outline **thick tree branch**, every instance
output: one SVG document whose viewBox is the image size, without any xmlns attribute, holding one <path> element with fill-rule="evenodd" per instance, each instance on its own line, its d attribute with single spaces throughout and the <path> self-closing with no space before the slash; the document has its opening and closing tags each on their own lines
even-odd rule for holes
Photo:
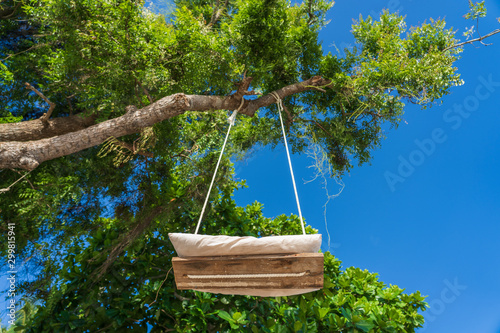
<svg viewBox="0 0 500 333">
<path fill-rule="evenodd" d="M 453 45 L 444 49 L 443 51 L 447 51 L 447 50 L 459 47 L 464 45 L 469 44 L 476 42 L 481 41 L 496 34 L 500 33 L 500 29 L 497 29 L 488 34 L 475 39 L 474 39 L 464 42 L 456 44 Z"/>
<path fill-rule="evenodd" d="M 74 116 L 64 117 L 60 117 L 49 120 L 47 125 L 44 125 L 39 119 L 20 122 L 18 123 L 10 123 L 0 124 L 0 142 L 13 141 L 29 141 L 52 137 L 83 129 L 95 124 L 95 118 L 97 117 L 79 114 Z"/>
<path fill-rule="evenodd" d="M 42 162 L 71 154 L 100 144 L 110 137 L 118 138 L 122 136 L 138 133 L 144 128 L 167 119 L 180 115 L 187 111 L 236 110 L 240 105 L 243 97 L 237 98 L 238 92 L 231 96 L 186 95 L 181 93 L 165 97 L 139 110 L 132 109 L 122 116 L 73 132 L 34 141 L 18 142 L 0 142 L 0 168 L 19 168 L 29 170 L 36 168 Z M 281 88 L 275 92 L 282 98 L 316 88 L 328 86 L 331 82 L 320 77 L 314 77 L 308 80 Z M 276 103 L 275 98 L 270 94 L 251 101 L 245 100 L 240 112 L 242 114 L 253 116 L 258 109 Z M 247 78 L 246 87 L 250 84 L 250 78 Z"/>
</svg>

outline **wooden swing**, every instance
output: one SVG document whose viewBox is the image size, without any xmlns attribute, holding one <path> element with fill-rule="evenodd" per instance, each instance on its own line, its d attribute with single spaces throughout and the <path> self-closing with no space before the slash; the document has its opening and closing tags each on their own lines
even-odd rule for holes
<svg viewBox="0 0 500 333">
<path fill-rule="evenodd" d="M 281 113 L 282 109 L 282 102 L 278 94 L 272 93 L 278 103 L 278 110 L 293 184 L 302 228 L 303 235 L 279 236 L 273 236 L 257 238 L 251 237 L 197 235 L 226 144 L 237 113 L 243 104 L 243 100 L 238 110 L 234 111 L 229 120 L 229 127 L 197 226 L 194 234 L 170 233 L 169 237 L 179 257 L 173 257 L 172 262 L 177 289 L 186 290 L 186 289 L 223 294 L 276 297 L 302 294 L 318 290 L 323 287 L 323 273 L 324 259 L 323 254 L 318 252 L 321 245 L 321 234 L 306 235 L 295 182 L 286 136 Z"/>
</svg>

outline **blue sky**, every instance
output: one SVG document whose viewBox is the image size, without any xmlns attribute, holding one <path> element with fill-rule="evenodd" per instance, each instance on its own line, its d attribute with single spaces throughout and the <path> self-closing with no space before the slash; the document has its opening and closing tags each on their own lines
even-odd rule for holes
<svg viewBox="0 0 500 333">
<path fill-rule="evenodd" d="M 347 266 L 356 266 L 379 274 L 382 281 L 405 288 L 407 292 L 422 291 L 431 307 L 425 312 L 426 326 L 417 332 L 436 333 L 448 332 L 463 333 L 500 333 L 500 69 L 498 62 L 500 51 L 500 34 L 485 41 L 493 46 L 467 45 L 457 65 L 466 85 L 452 89 L 452 93 L 443 99 L 443 104 L 424 110 L 412 105 L 406 107 L 404 122 L 395 130 L 388 130 L 386 139 L 375 153 L 371 165 L 356 167 L 344 178 L 345 190 L 327 206 L 327 226 L 332 239 L 328 249 L 325 222 L 322 213 L 326 196 L 320 181 L 304 184 L 304 180 L 312 179 L 311 160 L 303 155 L 294 155 L 293 160 L 303 214 L 308 222 L 323 234 L 323 250 L 330 250 Z M 468 1 L 388 0 L 351 0 L 337 2 L 328 16 L 331 22 L 320 35 L 325 50 L 335 52 L 334 43 L 340 48 L 354 43 L 351 31 L 352 20 L 362 15 L 377 15 L 384 7 L 407 16 L 408 26 L 417 25 L 430 18 L 443 18 L 460 34 L 473 23 L 462 18 L 468 10 Z M 257 200 L 263 203 L 266 216 L 297 213 L 285 152 L 282 146 L 273 152 L 265 149 L 256 150 L 246 161 L 236 164 L 237 177 L 247 180 L 249 188 L 238 191 L 235 197 L 238 204 L 244 205 Z M 500 1 L 487 0 L 488 16 L 479 23 L 479 32 L 485 34 L 500 27 L 496 19 L 500 14 Z M 329 186 L 330 193 L 338 192 L 339 186 L 331 179 Z"/>
<path fill-rule="evenodd" d="M 347 266 L 356 266 L 379 274 L 382 281 L 402 287 L 408 292 L 419 290 L 426 295 L 431 308 L 425 312 L 426 326 L 418 332 L 435 333 L 500 333 L 500 159 L 500 68 L 497 64 L 500 53 L 500 34 L 485 41 L 492 46 L 467 46 L 457 65 L 466 85 L 452 89 L 452 94 L 443 99 L 443 104 L 426 110 L 411 105 L 406 108 L 405 121 L 397 130 L 390 130 L 380 149 L 375 152 L 372 164 L 356 167 L 343 179 L 345 186 L 342 194 L 328 204 L 326 228 L 323 216 L 323 204 L 327 200 L 321 182 L 303 183 L 314 176 L 309 166 L 313 161 L 303 155 L 294 155 L 293 160 L 303 212 L 307 222 L 323 233 L 323 251 L 329 250 Z M 430 18 L 446 18 L 448 24 L 461 32 L 472 25 L 462 17 L 468 10 L 467 1 L 389 0 L 351 0 L 338 1 L 328 16 L 331 22 L 320 35 L 325 50 L 335 52 L 334 43 L 341 48 L 352 44 L 351 23 L 360 15 L 377 15 L 384 8 L 406 15 L 409 27 Z M 236 165 L 237 177 L 247 180 L 249 188 L 238 191 L 235 196 L 238 204 L 245 205 L 256 200 L 264 204 L 264 213 L 269 217 L 297 212 L 284 147 L 274 150 L 258 149 L 246 160 Z M 500 1 L 487 0 L 488 17 L 480 22 L 480 32 L 484 34 L 500 27 L 495 18 L 500 16 Z M 340 187 L 330 179 L 329 192 L 336 193 Z M 327 240 L 327 227 L 331 238 L 330 248 Z"/>
</svg>

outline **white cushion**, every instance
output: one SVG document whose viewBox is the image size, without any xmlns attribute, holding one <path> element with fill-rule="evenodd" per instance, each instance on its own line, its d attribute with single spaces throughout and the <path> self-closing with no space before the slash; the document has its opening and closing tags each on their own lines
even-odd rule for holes
<svg viewBox="0 0 500 333">
<path fill-rule="evenodd" d="M 322 238 L 321 234 L 299 235 L 273 236 L 263 237 L 259 238 L 248 236 L 243 237 L 218 235 L 219 236 L 178 233 L 169 233 L 169 237 L 179 257 L 206 256 L 248 255 L 269 254 L 285 254 L 308 253 L 316 253 L 320 250 Z"/>
</svg>

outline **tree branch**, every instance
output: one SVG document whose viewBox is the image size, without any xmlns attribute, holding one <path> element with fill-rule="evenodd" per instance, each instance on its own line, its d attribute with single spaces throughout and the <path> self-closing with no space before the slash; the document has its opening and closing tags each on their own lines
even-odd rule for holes
<svg viewBox="0 0 500 333">
<path fill-rule="evenodd" d="M 27 171 L 27 173 L 23 175 L 13 183 L 6 188 L 0 189 L 0 193 L 4 193 L 9 191 L 11 187 L 15 185 L 15 184 L 21 180 L 31 172 L 30 170 L 28 173 Z"/>
<path fill-rule="evenodd" d="M 0 142 L 11 141 L 26 141 L 43 139 L 81 130 L 95 124 L 96 115 L 89 116 L 88 114 L 78 114 L 73 116 L 54 118 L 48 121 L 48 124 L 43 124 L 38 119 L 20 122 L 18 123 L 8 123 L 0 124 Z"/>
<path fill-rule="evenodd" d="M 220 2 L 220 0 L 217 0 L 212 14 L 211 19 L 208 25 L 210 27 L 216 23 L 220 18 L 224 9 L 227 8 L 229 1 L 230 0 L 225 0 L 225 2 L 223 8 L 219 8 Z"/>
<path fill-rule="evenodd" d="M 26 82 L 25 84 L 27 89 L 29 89 L 33 91 L 39 96 L 47 103 L 49 104 L 49 109 L 46 114 L 45 112 L 40 119 L 40 120 L 46 124 L 48 124 L 48 120 L 54 109 L 56 105 L 53 103 L 39 91 L 31 85 L 30 84 Z"/>
<path fill-rule="evenodd" d="M 220 0 L 216 0 L 216 1 L 211 18 L 210 23 L 209 21 L 209 26 L 213 25 L 216 20 L 217 19 L 215 19 L 219 9 Z"/>
<path fill-rule="evenodd" d="M 174 117 L 189 111 L 237 110 L 240 105 L 243 97 L 237 98 L 250 84 L 252 78 L 246 78 L 236 93 L 230 96 L 187 95 L 180 93 L 165 97 L 141 109 L 128 112 L 122 116 L 73 132 L 34 141 L 18 142 L 0 142 L 0 168 L 19 168 L 29 170 L 36 168 L 42 162 L 71 154 L 100 144 L 110 137 L 116 138 L 140 132 L 144 128 L 167 119 Z M 319 87 L 326 87 L 332 82 L 317 76 L 310 79 L 284 87 L 275 91 L 281 98 Z M 258 109 L 276 103 L 275 98 L 269 94 L 254 100 L 245 100 L 239 112 L 252 117 Z"/>
<path fill-rule="evenodd" d="M 118 244 L 112 248 L 104 263 L 97 269 L 91 274 L 92 279 L 100 279 L 106 272 L 120 254 L 143 233 L 145 229 L 147 229 L 155 218 L 165 209 L 161 206 L 155 208 L 146 216 L 130 230 L 125 234 L 122 237 Z"/>
<path fill-rule="evenodd" d="M 23 2 L 19 2 L 12 8 L 8 8 L 4 9 L 0 7 L 1 8 L 0 13 L 0 19 L 6 19 L 10 18 L 16 14 L 18 9 L 21 7 L 22 3 Z"/>
<path fill-rule="evenodd" d="M 154 101 L 151 95 L 150 95 L 148 91 L 141 83 L 137 78 L 135 78 L 136 82 L 142 89 L 144 94 L 147 96 L 150 103 L 153 103 Z"/>
<path fill-rule="evenodd" d="M 452 46 L 446 48 L 442 51 L 447 51 L 447 50 L 459 47 L 464 45 L 469 44 L 476 42 L 481 41 L 496 34 L 500 33 L 500 29 L 496 29 L 490 33 L 481 37 L 464 42 L 456 44 L 455 44 Z"/>
<path fill-rule="evenodd" d="M 5 61 L 12 57 L 16 56 L 23 53 L 30 51 L 35 49 L 53 44 L 53 42 L 49 42 L 51 43 L 42 43 L 36 44 L 30 47 L 29 48 L 19 52 L 10 54 L 6 57 L 2 59 L 0 59 L 0 61 Z"/>
</svg>

